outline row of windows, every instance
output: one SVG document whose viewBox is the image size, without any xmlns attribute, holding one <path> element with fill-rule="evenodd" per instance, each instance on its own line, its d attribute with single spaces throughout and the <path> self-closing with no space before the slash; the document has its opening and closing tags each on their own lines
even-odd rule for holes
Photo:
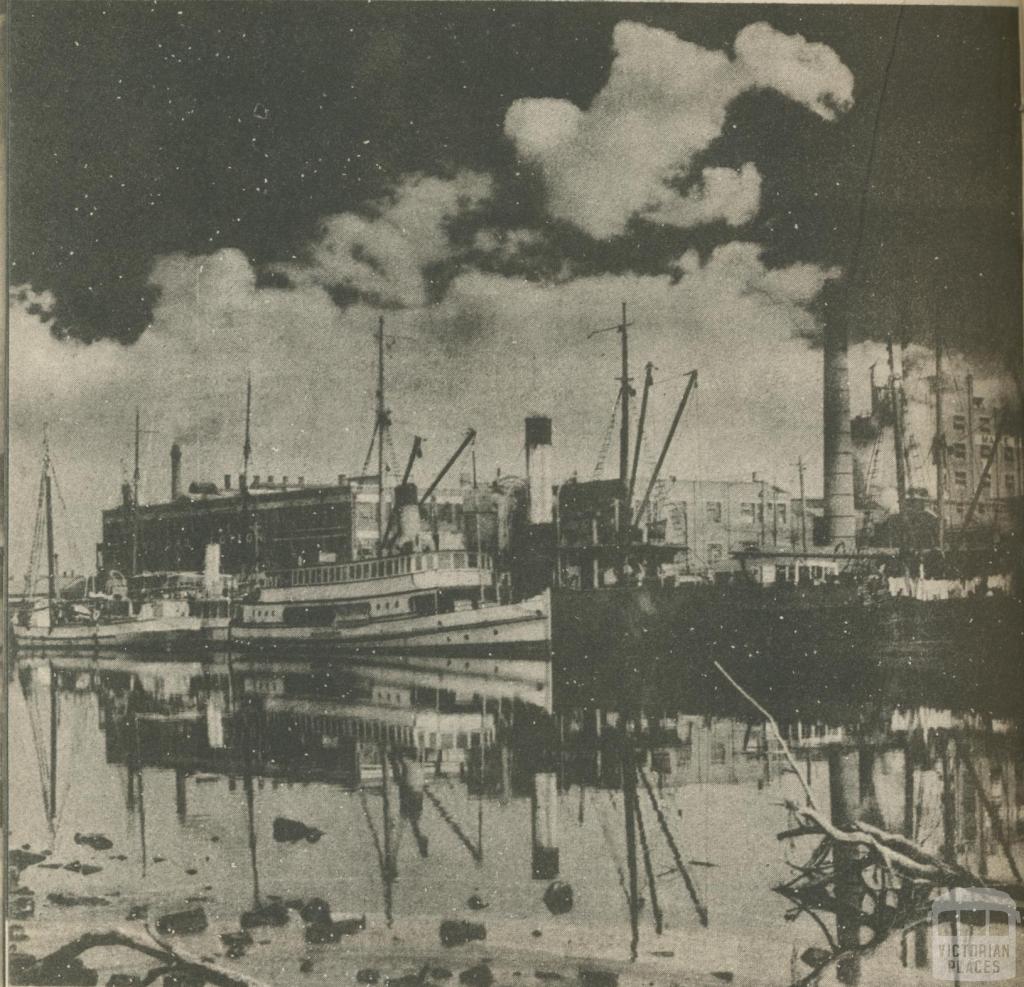
<svg viewBox="0 0 1024 987">
<path fill-rule="evenodd" d="M 987 432 L 991 431 L 992 425 L 992 420 L 991 416 L 984 415 L 977 418 L 974 426 L 981 432 Z M 966 415 L 956 414 L 953 417 L 953 428 L 958 431 L 965 431 L 967 427 Z"/>
<path fill-rule="evenodd" d="M 456 551 L 400 556 L 368 562 L 334 566 L 323 566 L 292 570 L 272 580 L 272 585 L 306 585 L 321 585 L 386 577 L 430 570 L 474 568 L 490 569 L 491 565 L 489 556 Z"/>
</svg>

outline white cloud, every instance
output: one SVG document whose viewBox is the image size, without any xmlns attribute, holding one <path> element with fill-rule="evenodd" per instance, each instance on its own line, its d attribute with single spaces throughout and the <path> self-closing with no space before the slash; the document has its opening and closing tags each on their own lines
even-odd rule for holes
<svg viewBox="0 0 1024 987">
<path fill-rule="evenodd" d="M 420 175 L 407 176 L 390 197 L 370 204 L 368 217 L 347 212 L 324 219 L 320 238 L 311 246 L 305 263 L 283 268 L 293 279 L 330 286 L 343 286 L 386 305 L 406 307 L 425 304 L 429 293 L 425 269 L 452 256 L 453 247 L 449 234 L 450 222 L 481 205 L 491 194 L 492 182 L 489 176 L 466 170 L 449 179 Z"/>
<path fill-rule="evenodd" d="M 760 88 L 775 89 L 828 120 L 852 104 L 853 76 L 830 47 L 780 33 L 764 23 L 749 25 L 737 35 L 733 60 L 726 52 L 705 49 L 668 32 L 625 21 L 614 29 L 614 56 L 608 81 L 586 110 L 560 99 L 518 99 L 509 107 L 504 132 L 513 140 L 521 157 L 540 168 L 551 214 L 574 224 L 599 239 L 621 234 L 633 216 L 683 226 L 721 219 L 737 226 L 756 213 L 759 182 L 751 163 L 727 177 L 723 168 L 704 171 L 702 192 L 682 196 L 671 187 L 690 177 L 694 158 L 723 133 L 729 104 L 745 91 Z"/>
</svg>

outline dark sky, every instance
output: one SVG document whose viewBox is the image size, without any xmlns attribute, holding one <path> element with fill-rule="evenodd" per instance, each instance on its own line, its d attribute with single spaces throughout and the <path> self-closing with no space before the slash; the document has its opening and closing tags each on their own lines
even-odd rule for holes
<svg viewBox="0 0 1024 987">
<path fill-rule="evenodd" d="M 856 106 L 809 141 L 799 138 L 807 113 L 774 92 L 745 93 L 728 110 L 735 127 L 707 153 L 719 165 L 755 160 L 764 177 L 761 208 L 744 235 L 767 246 L 767 263 L 850 264 L 883 74 L 899 14 L 896 7 L 502 3 L 81 3 L 15 2 L 10 17 L 13 57 L 10 172 L 12 280 L 55 295 L 53 332 L 86 340 L 109 337 L 130 343 L 147 330 L 156 296 L 146 281 L 155 258 L 173 252 L 207 254 L 222 246 L 240 247 L 257 265 L 288 259 L 311 239 L 322 216 L 355 209 L 390 189 L 407 172 L 449 175 L 467 167 L 497 175 L 500 192 L 491 210 L 509 227 L 542 225 L 579 271 L 658 271 L 693 244 L 703 252 L 723 238 L 721 225 L 649 231 L 640 250 L 630 234 L 602 244 L 544 219 L 540 184 L 528 174 L 516 174 L 513 148 L 501 131 L 510 101 L 527 96 L 566 98 L 584 107 L 608 78 L 612 27 L 625 18 L 670 30 L 707 48 L 727 48 L 741 27 L 757 19 L 832 47 L 854 74 Z M 911 6 L 904 9 L 878 128 L 858 277 L 838 297 L 857 336 L 877 336 L 892 328 L 924 340 L 939 327 L 956 347 L 997 357 L 1016 351 L 1020 341 L 1020 148 L 1016 10 Z"/>
</svg>

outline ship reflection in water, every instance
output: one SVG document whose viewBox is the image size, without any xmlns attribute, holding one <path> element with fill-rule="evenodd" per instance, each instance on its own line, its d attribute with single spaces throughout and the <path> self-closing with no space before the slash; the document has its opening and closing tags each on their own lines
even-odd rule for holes
<svg viewBox="0 0 1024 987">
<path fill-rule="evenodd" d="M 622 696 L 564 710 L 553 702 L 546 666 L 523 663 L 487 677 L 394 666 L 183 659 L 163 662 L 71 657 L 20 663 L 11 686 L 11 847 L 20 847 L 13 898 L 17 953 L 43 956 L 77 936 L 144 921 L 172 935 L 182 954 L 228 967 L 258 983 L 347 983 L 405 976 L 421 986 L 458 975 L 468 984 L 558 979 L 594 984 L 662 981 L 680 983 L 931 982 L 929 929 L 908 919 L 928 898 L 905 883 L 899 892 L 862 857 L 814 853 L 821 839 L 793 814 L 809 793 L 840 827 L 846 816 L 909 838 L 936 859 L 1019 893 L 1020 824 L 1024 782 L 1018 725 L 1008 720 L 921 706 L 815 719 L 775 708 L 781 738 L 753 708 L 738 716 L 734 693 L 720 708 L 687 709 L 682 699 L 622 712 Z M 99 974 L 143 975 L 155 961 L 110 948 L 83 957 Z"/>
</svg>

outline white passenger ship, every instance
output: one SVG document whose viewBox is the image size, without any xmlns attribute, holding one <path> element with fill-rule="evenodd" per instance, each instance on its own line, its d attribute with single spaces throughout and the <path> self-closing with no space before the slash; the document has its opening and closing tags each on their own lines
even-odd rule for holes
<svg viewBox="0 0 1024 987">
<path fill-rule="evenodd" d="M 550 605 L 548 592 L 519 602 L 501 601 L 490 556 L 459 550 L 442 550 L 399 555 L 349 563 L 308 566 L 268 574 L 252 601 L 245 602 L 229 628 L 210 628 L 211 639 L 247 648 L 273 650 L 286 649 L 370 655 L 442 655 L 472 658 L 547 658 L 550 640 Z"/>
</svg>

